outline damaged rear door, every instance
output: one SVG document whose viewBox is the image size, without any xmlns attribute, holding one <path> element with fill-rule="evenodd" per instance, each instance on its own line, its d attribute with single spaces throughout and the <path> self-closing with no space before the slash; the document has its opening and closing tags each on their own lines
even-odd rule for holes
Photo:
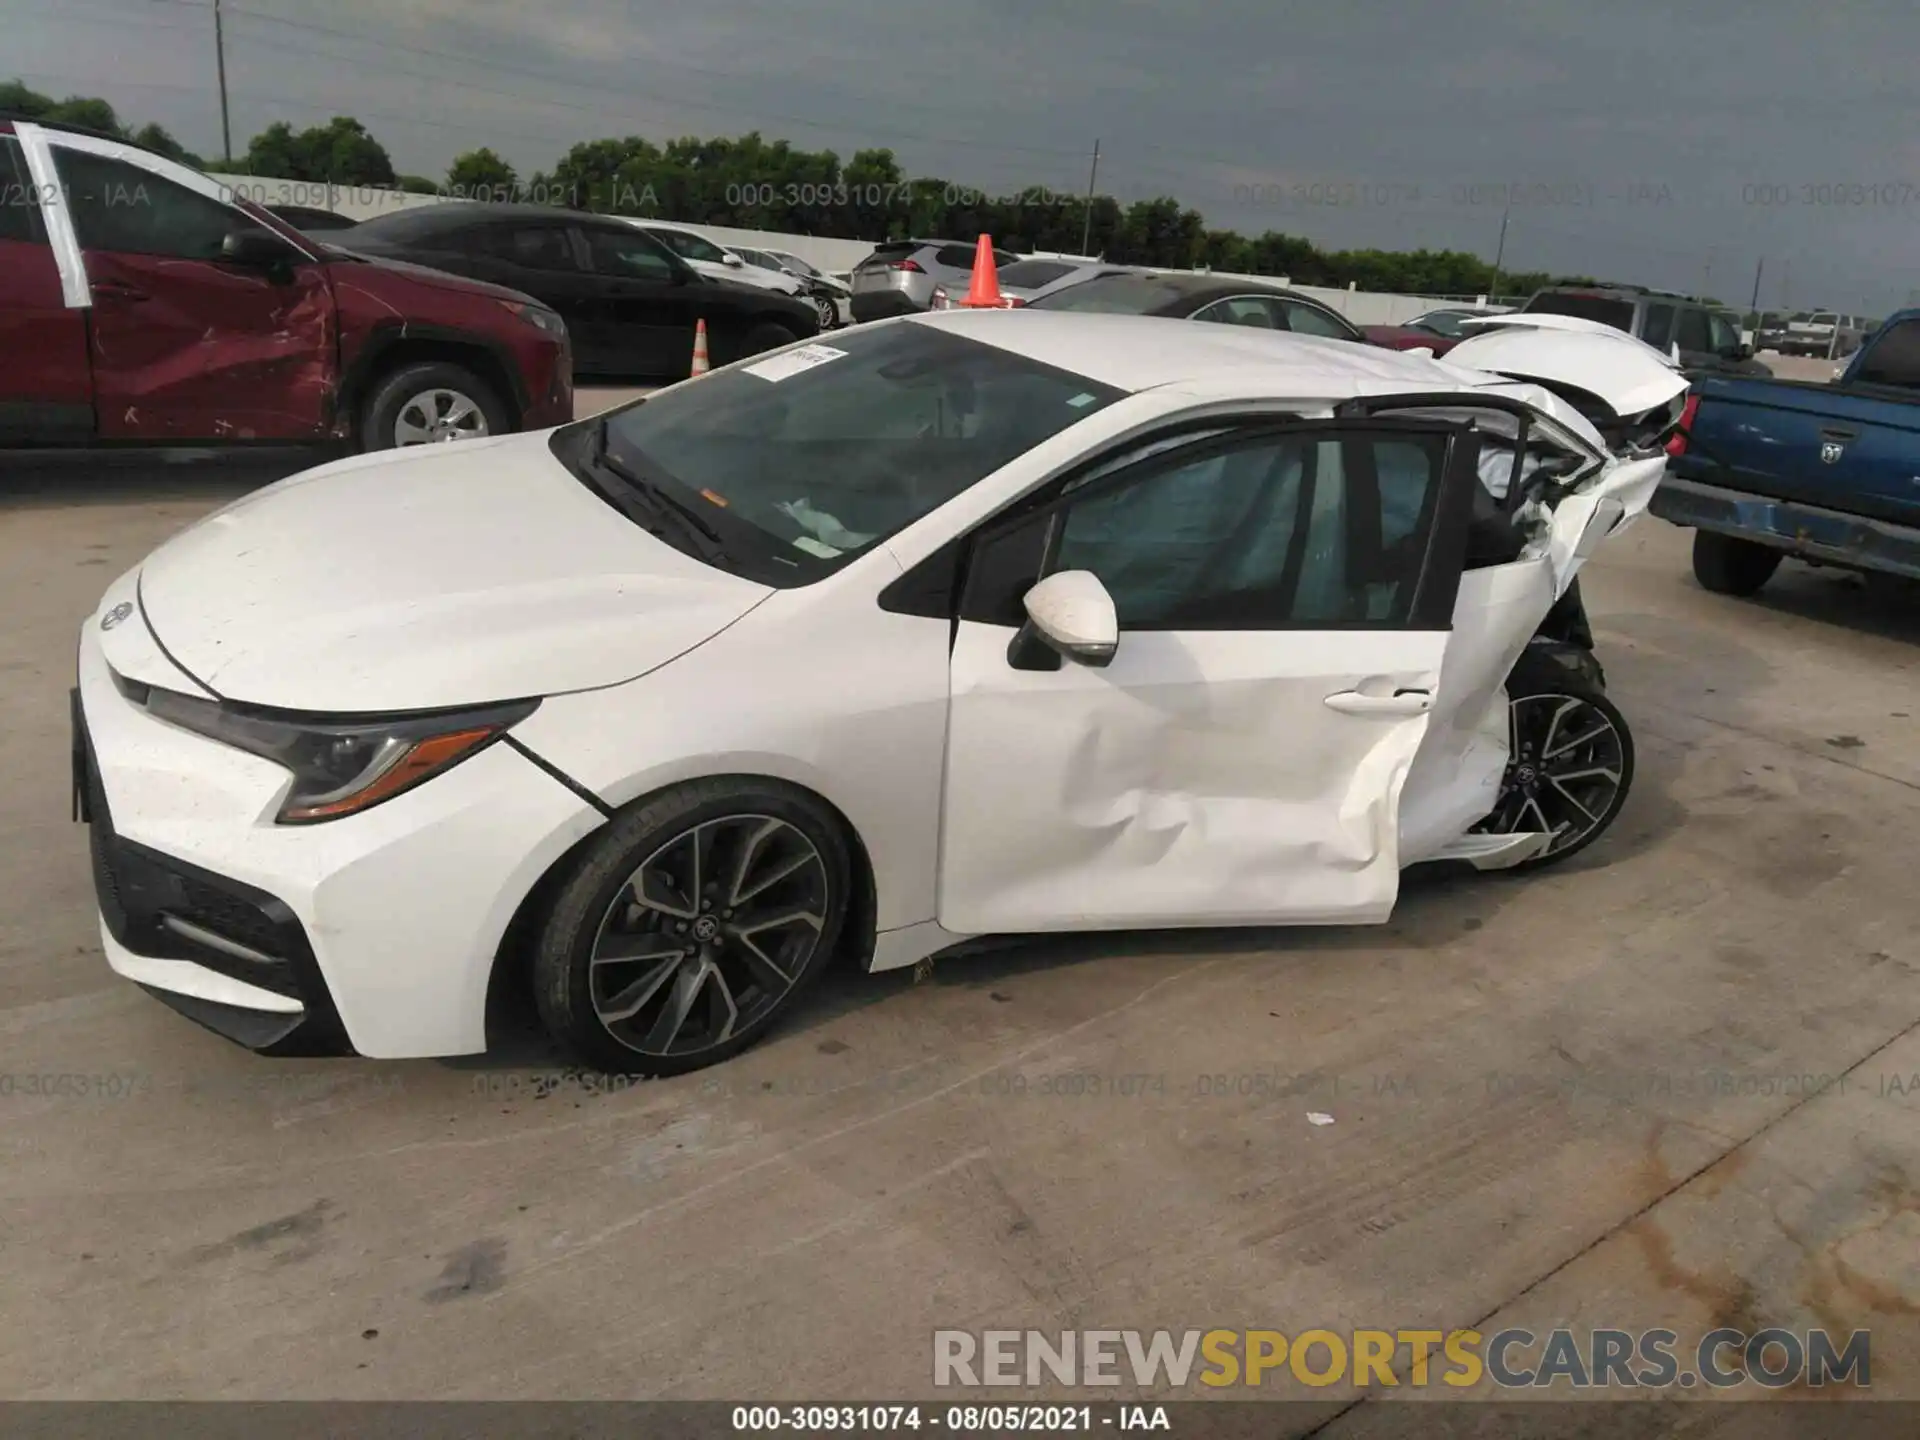
<svg viewBox="0 0 1920 1440">
<path fill-rule="evenodd" d="M 975 538 L 954 633 L 938 920 L 954 933 L 1386 920 L 1397 897 L 1399 798 L 1441 679 L 1475 474 L 1478 439 L 1466 425 L 1380 419 L 1275 423 L 1269 418 L 1073 477 Z M 1023 595 L 1039 577 L 1063 570 L 1092 571 L 1112 594 L 1122 633 L 1106 668 L 1056 663 L 1020 643 Z"/>
<path fill-rule="evenodd" d="M 227 201 L 214 181 L 136 150 L 84 136 L 46 131 L 60 185 L 61 217 L 76 243 L 90 304 L 90 346 L 100 438 L 127 440 L 302 440 L 321 436 L 327 428 L 337 377 L 334 309 L 324 264 L 283 239 L 285 264 L 239 263 L 222 255 L 228 235 L 263 228 Z"/>
</svg>

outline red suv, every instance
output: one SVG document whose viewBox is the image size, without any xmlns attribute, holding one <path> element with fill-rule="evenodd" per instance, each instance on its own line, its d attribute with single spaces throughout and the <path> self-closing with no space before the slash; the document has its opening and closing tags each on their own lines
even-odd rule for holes
<svg viewBox="0 0 1920 1440">
<path fill-rule="evenodd" d="M 552 310 L 516 291 L 423 268 L 359 257 L 306 236 L 197 171 L 126 143 L 66 127 L 0 118 L 0 446 L 349 440 L 366 450 L 553 426 L 573 419 L 572 356 L 565 324 Z"/>
</svg>

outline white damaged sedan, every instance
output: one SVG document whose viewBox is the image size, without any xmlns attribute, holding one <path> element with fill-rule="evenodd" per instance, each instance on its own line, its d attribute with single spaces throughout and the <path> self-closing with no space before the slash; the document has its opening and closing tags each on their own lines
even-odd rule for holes
<svg viewBox="0 0 1920 1440">
<path fill-rule="evenodd" d="M 82 629 L 73 712 L 76 805 L 90 825 L 104 948 L 111 967 L 189 1016 L 259 1051 L 410 1057 L 482 1052 L 502 1007 L 532 1006 L 572 1055 L 605 1070 L 668 1075 L 723 1059 L 768 1031 L 835 956 L 887 970 L 979 934 L 1386 921 L 1407 865 L 1450 858 L 1486 869 L 1551 862 L 1595 840 L 1626 798 L 1634 754 L 1624 718 L 1605 696 L 1571 582 L 1596 543 L 1641 512 L 1660 477 L 1686 380 L 1650 352 L 1602 336 L 1506 330 L 1461 344 L 1445 361 L 1288 334 L 1135 317 L 1011 312 L 939 314 L 882 322 L 732 366 L 559 431 L 364 456 L 290 477 L 198 522 L 115 583 Z"/>
</svg>

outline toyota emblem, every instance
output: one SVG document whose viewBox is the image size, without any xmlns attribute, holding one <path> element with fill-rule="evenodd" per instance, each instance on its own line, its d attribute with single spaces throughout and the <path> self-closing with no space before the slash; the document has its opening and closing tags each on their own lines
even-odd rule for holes
<svg viewBox="0 0 1920 1440">
<path fill-rule="evenodd" d="M 123 601 L 112 607 L 101 619 L 100 628 L 104 631 L 113 629 L 133 613 L 134 607 L 132 603 Z"/>
</svg>

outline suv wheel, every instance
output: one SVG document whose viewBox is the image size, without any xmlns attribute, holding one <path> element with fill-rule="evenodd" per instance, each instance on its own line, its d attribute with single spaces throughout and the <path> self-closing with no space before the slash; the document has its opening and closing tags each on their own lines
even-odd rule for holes
<svg viewBox="0 0 1920 1440">
<path fill-rule="evenodd" d="M 361 447 L 368 451 L 483 437 L 513 430 L 511 413 L 490 387 L 469 369 L 447 362 L 428 362 L 403 366 L 377 385 L 363 408 L 360 430 Z"/>
</svg>

